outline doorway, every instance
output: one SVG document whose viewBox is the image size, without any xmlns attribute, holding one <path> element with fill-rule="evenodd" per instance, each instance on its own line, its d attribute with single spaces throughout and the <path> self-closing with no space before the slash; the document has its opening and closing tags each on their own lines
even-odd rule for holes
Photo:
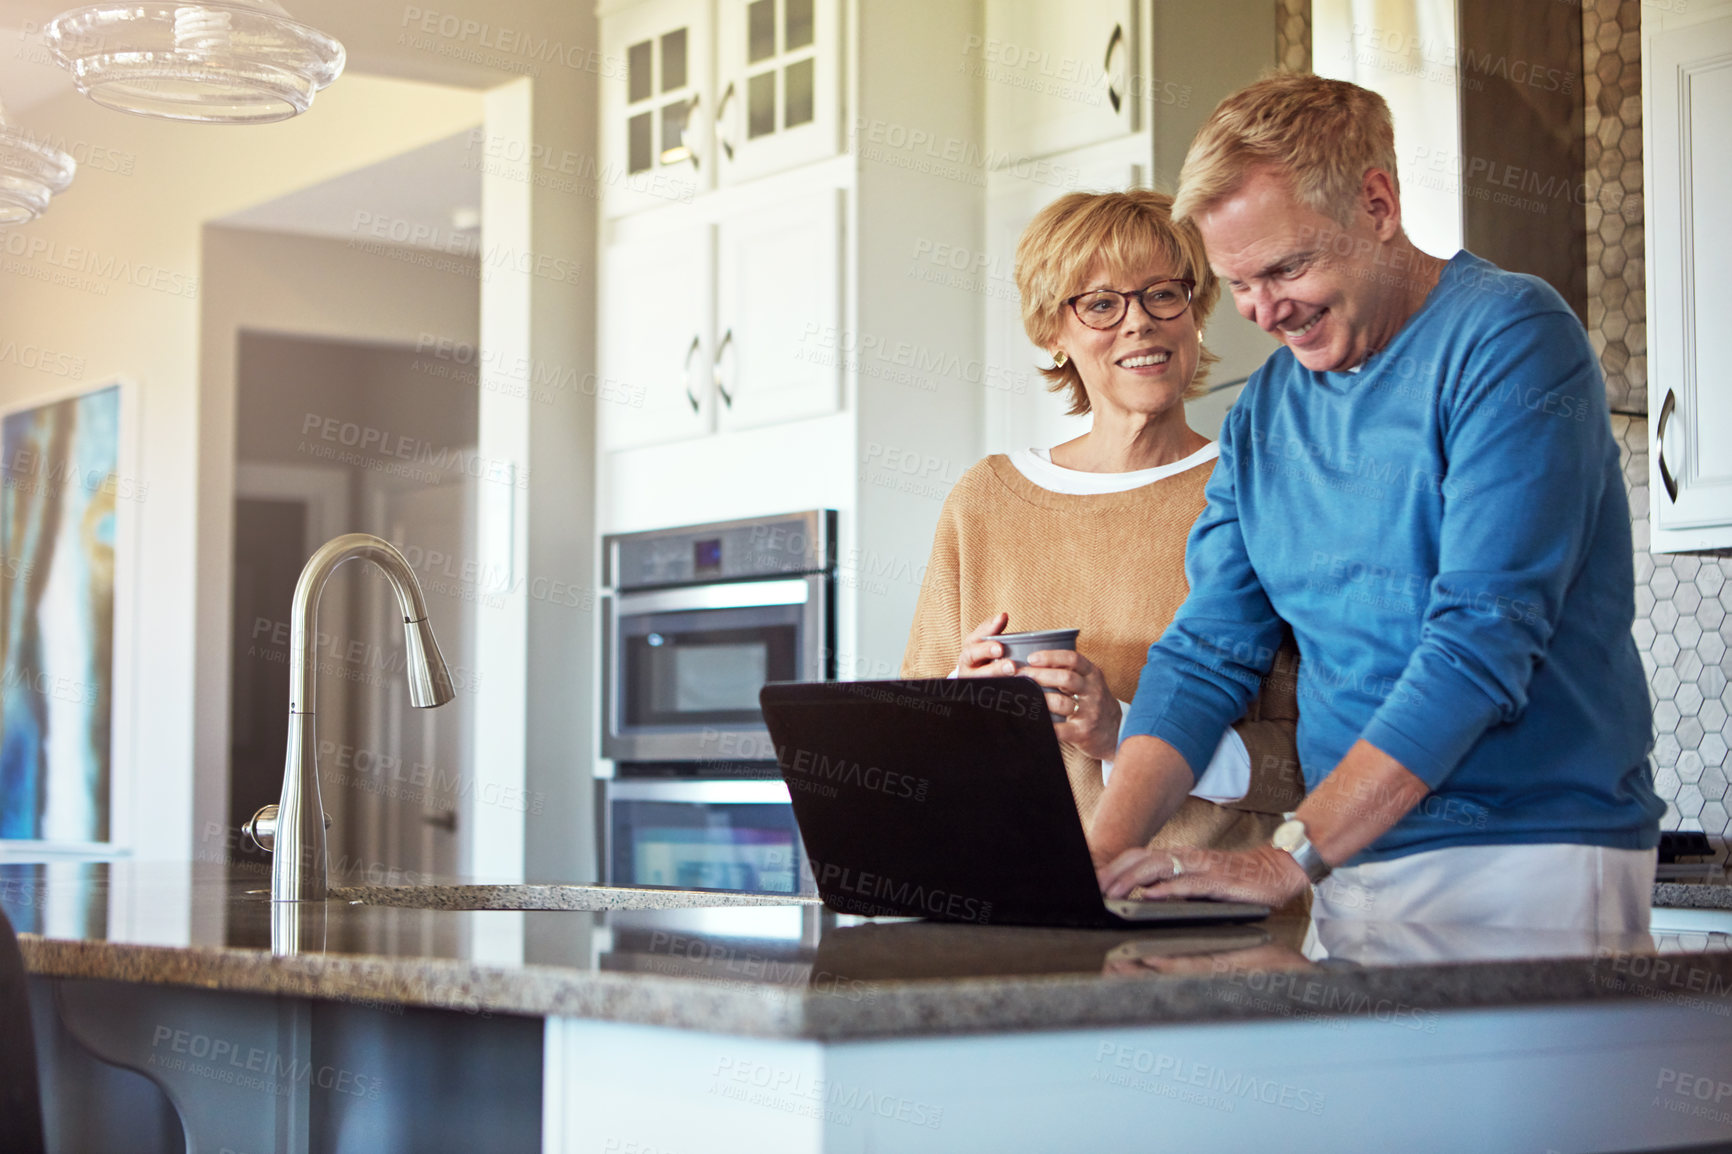
<svg viewBox="0 0 1732 1154">
<path fill-rule="evenodd" d="M 475 565 L 477 388 L 473 377 L 435 372 L 412 349 L 243 331 L 237 353 L 237 447 L 229 780 L 231 824 L 280 796 L 288 722 L 291 610 L 296 582 L 307 557 L 330 537 L 349 532 L 373 533 L 395 544 L 415 571 L 458 696 L 439 710 L 414 710 L 408 700 L 402 618 L 388 581 L 370 564 L 345 565 L 331 575 L 317 608 L 314 639 L 316 731 L 322 805 L 330 818 L 331 885 L 414 884 L 464 873 L 476 780 L 472 763 L 474 604 L 482 592 Z M 270 858 L 244 845 L 233 856 L 245 868 L 268 870 Z"/>
<path fill-rule="evenodd" d="M 474 603 L 479 592 L 465 576 L 465 558 L 474 558 L 475 484 L 465 472 L 451 469 L 439 485 L 416 485 L 368 476 L 368 523 L 403 550 L 418 573 L 430 617 L 439 629 L 448 663 L 459 696 L 436 711 L 412 708 L 400 684 L 369 685 L 357 730 L 369 748 L 381 751 L 371 775 L 377 784 L 361 799 L 367 812 L 359 827 L 373 831 L 372 848 L 384 862 L 398 862 L 421 876 L 455 877 L 465 872 L 472 830 L 465 806 L 476 798 L 476 776 L 471 756 L 473 725 L 473 666 L 466 660 L 473 651 Z M 387 581 L 367 572 L 361 631 L 368 637 L 386 636 L 401 625 L 400 608 Z"/>
</svg>

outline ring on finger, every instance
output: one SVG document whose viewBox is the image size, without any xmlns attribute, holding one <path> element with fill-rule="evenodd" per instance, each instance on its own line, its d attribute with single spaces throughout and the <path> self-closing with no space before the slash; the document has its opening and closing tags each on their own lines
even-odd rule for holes
<svg viewBox="0 0 1732 1154">
<path fill-rule="evenodd" d="M 1176 855 L 1169 854 L 1172 870 L 1171 876 L 1175 878 L 1181 876 L 1186 872 L 1182 862 Z"/>
<path fill-rule="evenodd" d="M 1073 717 L 1081 711 L 1081 700 L 1080 695 L 1072 695 L 1073 704 L 1072 713 Z"/>
</svg>

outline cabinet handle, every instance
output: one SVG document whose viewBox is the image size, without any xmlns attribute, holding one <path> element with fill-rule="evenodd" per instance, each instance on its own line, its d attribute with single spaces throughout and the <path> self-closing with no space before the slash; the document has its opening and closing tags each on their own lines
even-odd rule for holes
<svg viewBox="0 0 1732 1154">
<path fill-rule="evenodd" d="M 684 384 L 685 392 L 694 415 L 700 410 L 700 403 L 692 388 L 691 381 L 691 369 L 693 359 L 700 350 L 700 339 L 698 335 L 694 335 L 686 355 L 684 363 Z"/>
<path fill-rule="evenodd" d="M 689 102 L 687 111 L 686 120 L 688 131 L 693 124 L 700 102 L 699 94 L 694 94 Z M 694 170 L 698 170 L 700 166 L 700 157 L 697 149 L 688 141 L 686 145 L 688 157 Z"/>
<path fill-rule="evenodd" d="M 664 149 L 659 156 L 660 162 L 665 165 L 671 165 L 688 159 L 695 170 L 701 167 L 698 152 L 692 142 L 695 133 L 691 130 L 695 127 L 693 119 L 699 104 L 699 96 L 694 94 L 686 104 L 686 110 L 681 142 L 677 147 Z M 667 108 L 672 108 L 676 105 L 670 104 Z"/>
<path fill-rule="evenodd" d="M 1676 503 L 1678 492 L 1678 486 L 1668 467 L 1664 453 L 1664 439 L 1667 426 L 1672 415 L 1676 408 L 1676 398 L 1673 390 L 1668 389 L 1657 423 L 1655 436 L 1658 467 L 1663 485 L 1671 502 Z"/>
<path fill-rule="evenodd" d="M 457 816 L 455 811 L 443 811 L 439 813 L 423 815 L 422 820 L 424 824 L 451 832 L 455 832 L 457 824 Z"/>
<path fill-rule="evenodd" d="M 735 83 L 730 81 L 718 103 L 715 118 L 716 137 L 728 161 L 734 160 L 734 148 L 724 131 L 726 111 L 735 94 Z"/>
<path fill-rule="evenodd" d="M 733 398 L 723 384 L 722 361 L 724 356 L 733 339 L 731 327 L 725 331 L 723 338 L 717 348 L 712 365 L 712 377 L 715 388 L 727 407 L 732 408 Z"/>
<path fill-rule="evenodd" d="M 1115 51 L 1123 45 L 1125 39 L 1122 24 L 1115 24 L 1107 46 L 1103 62 L 1103 71 L 1107 78 L 1109 100 L 1115 114 L 1121 111 L 1122 95 L 1112 80 L 1112 61 Z"/>
</svg>

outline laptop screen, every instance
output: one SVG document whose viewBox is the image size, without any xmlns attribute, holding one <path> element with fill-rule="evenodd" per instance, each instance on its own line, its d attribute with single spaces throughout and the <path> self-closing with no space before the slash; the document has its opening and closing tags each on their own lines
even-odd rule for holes
<svg viewBox="0 0 1732 1154">
<path fill-rule="evenodd" d="M 820 891 L 833 909 L 855 914 L 916 916 L 955 922 L 1061 925 L 1116 924 L 1102 905 L 1084 834 L 1042 692 L 1031 679 L 1014 677 L 886 682 L 771 684 L 760 693 L 763 711 Z"/>
</svg>

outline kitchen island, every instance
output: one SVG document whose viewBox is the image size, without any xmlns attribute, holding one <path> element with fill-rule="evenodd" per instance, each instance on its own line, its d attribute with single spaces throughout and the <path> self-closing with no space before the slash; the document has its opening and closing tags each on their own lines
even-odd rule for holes
<svg viewBox="0 0 1732 1154">
<path fill-rule="evenodd" d="M 121 1133 L 127 1150 L 321 1150 L 774 1151 L 1155 1149 L 1238 1150 L 1277 1140 L 1285 1150 L 1653 1150 L 1732 1140 L 1732 938 L 1713 927 L 1732 902 L 1726 886 L 1660 887 L 1663 904 L 1696 907 L 1671 931 L 1632 939 L 1281 919 L 1251 925 L 1114 931 L 1045 930 L 845 918 L 798 899 L 574 886 L 349 888 L 324 903 L 272 907 L 260 879 L 205 866 L 0 865 L 0 902 L 21 932 L 54 1135 L 64 1149 L 93 1148 Z"/>
</svg>

